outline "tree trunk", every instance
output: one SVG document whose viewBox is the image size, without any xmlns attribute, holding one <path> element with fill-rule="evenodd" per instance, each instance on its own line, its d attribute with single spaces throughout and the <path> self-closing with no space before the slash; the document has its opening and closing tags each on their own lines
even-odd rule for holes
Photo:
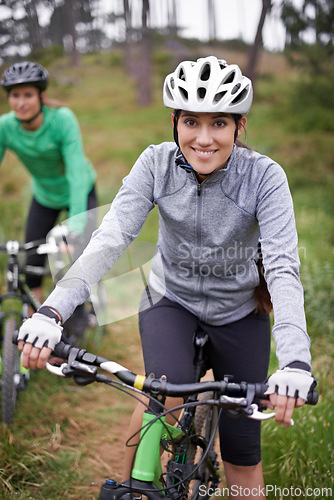
<svg viewBox="0 0 334 500">
<path fill-rule="evenodd" d="M 246 74 L 254 83 L 256 75 L 256 71 L 255 70 L 258 57 L 259 50 L 262 45 L 262 31 L 265 20 L 267 14 L 271 8 L 272 4 L 271 0 L 262 0 L 262 10 L 256 34 L 254 43 L 249 52 L 247 68 L 245 72 Z"/>
<path fill-rule="evenodd" d="M 216 30 L 215 15 L 215 11 L 214 0 L 208 0 L 208 20 L 209 36 L 209 40 L 211 41 L 216 39 Z"/>
<path fill-rule="evenodd" d="M 74 68 L 79 66 L 79 54 L 76 41 L 77 41 L 76 25 L 75 18 L 75 13 L 72 0 L 65 0 L 64 5 L 64 11 L 68 21 L 70 35 L 72 39 L 71 62 Z"/>
<path fill-rule="evenodd" d="M 24 1 L 24 7 L 26 11 L 28 20 L 28 27 L 30 39 L 29 41 L 32 51 L 37 50 L 43 47 L 42 41 L 42 37 L 37 13 L 36 4 L 36 0 Z"/>
<path fill-rule="evenodd" d="M 130 34 L 131 30 L 131 11 L 129 3 L 129 0 L 123 0 L 123 6 L 124 20 L 125 30 L 124 53 L 124 62 L 127 73 L 132 76 L 134 72 L 132 59 Z"/>
<path fill-rule="evenodd" d="M 140 51 L 141 55 L 138 66 L 137 80 L 138 82 L 138 101 L 141 106 L 146 106 L 150 104 L 152 99 L 151 78 L 151 54 L 152 50 L 150 33 L 147 22 L 149 11 L 149 0 L 143 0 L 142 15 L 142 30 L 141 49 Z"/>
</svg>

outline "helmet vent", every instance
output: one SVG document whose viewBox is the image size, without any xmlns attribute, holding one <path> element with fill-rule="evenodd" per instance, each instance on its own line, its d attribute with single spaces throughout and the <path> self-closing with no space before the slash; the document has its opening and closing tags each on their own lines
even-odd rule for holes
<svg viewBox="0 0 334 500">
<path fill-rule="evenodd" d="M 174 100 L 173 96 L 170 90 L 168 85 L 166 83 L 165 87 L 165 91 L 168 96 L 169 99 Z M 174 88 L 172 84 L 172 81 L 171 84 L 172 88 Z"/>
<path fill-rule="evenodd" d="M 238 103 L 243 101 L 247 96 L 249 88 L 249 86 L 248 86 L 241 91 L 239 95 L 237 95 L 235 99 L 231 102 L 232 106 L 234 104 L 238 104 Z"/>
<path fill-rule="evenodd" d="M 175 87 L 175 82 L 174 78 L 171 78 L 170 81 L 171 88 L 174 89 Z"/>
<path fill-rule="evenodd" d="M 184 88 L 180 87 L 179 88 L 180 93 L 186 102 L 187 100 L 188 102 L 188 93 Z"/>
<path fill-rule="evenodd" d="M 225 60 L 218 60 L 218 63 L 222 71 L 225 67 L 227 67 L 227 64 Z"/>
<path fill-rule="evenodd" d="M 226 75 L 227 76 L 223 79 L 222 84 L 226 84 L 233 83 L 233 82 L 235 78 L 235 75 L 236 73 L 234 69 L 233 71 Z"/>
<path fill-rule="evenodd" d="M 204 99 L 206 95 L 206 88 L 200 87 L 197 92 L 199 99 Z"/>
<path fill-rule="evenodd" d="M 231 93 L 233 95 L 238 91 L 241 86 L 241 84 L 239 83 L 235 85 L 232 90 Z"/>
<path fill-rule="evenodd" d="M 214 98 L 213 101 L 215 103 L 219 102 L 223 99 L 227 92 L 226 91 L 222 91 L 222 92 L 217 93 Z"/>
<path fill-rule="evenodd" d="M 186 81 L 186 79 L 184 71 L 182 67 L 181 66 L 179 73 L 179 77 L 178 75 L 179 79 L 180 79 L 184 81 Z"/>
<path fill-rule="evenodd" d="M 206 64 L 203 68 L 201 73 L 200 78 L 203 81 L 208 81 L 210 77 L 211 72 L 211 68 L 209 64 Z"/>
</svg>

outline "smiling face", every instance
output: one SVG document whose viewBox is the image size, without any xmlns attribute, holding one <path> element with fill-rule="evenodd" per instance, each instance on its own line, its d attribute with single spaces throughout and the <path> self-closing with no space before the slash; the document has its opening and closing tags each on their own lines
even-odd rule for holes
<svg viewBox="0 0 334 500">
<path fill-rule="evenodd" d="M 178 118 L 177 126 L 178 138 L 181 151 L 191 166 L 200 174 L 207 174 L 224 168 L 233 150 L 235 131 L 236 125 L 233 115 L 222 113 L 199 113 L 195 112 L 181 111 Z M 239 119 L 238 130 L 238 138 L 244 130 L 247 119 L 243 116 Z"/>
<path fill-rule="evenodd" d="M 38 88 L 32 85 L 27 84 L 23 84 L 13 87 L 10 91 L 8 97 L 9 107 L 10 105 L 11 110 L 15 112 L 16 116 L 19 120 L 29 120 L 35 116 L 36 116 L 41 107 L 40 92 Z M 37 120 L 42 120 L 42 115 L 38 115 Z"/>
</svg>

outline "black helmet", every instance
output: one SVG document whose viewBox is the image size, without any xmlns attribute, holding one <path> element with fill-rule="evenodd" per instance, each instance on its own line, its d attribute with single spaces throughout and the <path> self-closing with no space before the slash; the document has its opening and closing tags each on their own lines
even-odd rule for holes
<svg viewBox="0 0 334 500">
<path fill-rule="evenodd" d="M 47 86 L 49 77 L 47 70 L 37 63 L 27 61 L 16 63 L 5 70 L 2 76 L 1 81 L 1 85 L 9 92 L 14 86 L 22 84 L 31 84 L 35 86 L 41 90 L 45 90 Z"/>
</svg>

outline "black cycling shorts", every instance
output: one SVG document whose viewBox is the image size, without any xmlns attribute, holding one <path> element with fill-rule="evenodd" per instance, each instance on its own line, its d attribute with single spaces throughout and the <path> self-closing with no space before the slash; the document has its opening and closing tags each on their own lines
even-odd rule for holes
<svg viewBox="0 0 334 500">
<path fill-rule="evenodd" d="M 37 202 L 33 197 L 30 207 L 27 220 L 25 234 L 25 241 L 28 242 L 46 238 L 47 235 L 55 225 L 59 215 L 63 210 L 49 208 Z M 33 254 L 34 255 L 27 256 L 26 264 L 32 266 L 43 267 L 45 264 L 46 256 Z M 28 274 L 26 278 L 27 283 L 30 288 L 36 288 L 42 285 L 42 277 L 31 275 Z M 88 195 L 87 204 L 87 211 L 97 207 L 97 202 L 95 190 L 95 186 Z M 85 242 L 87 244 L 96 225 L 96 221 L 89 218 L 87 224 L 85 231 Z"/>
<path fill-rule="evenodd" d="M 221 380 L 227 374 L 233 375 L 236 382 L 246 381 L 251 383 L 262 382 L 266 380 L 270 353 L 270 325 L 269 316 L 252 313 L 240 320 L 226 325 L 218 326 L 211 326 L 202 322 L 194 315 L 180 305 L 163 297 L 159 302 L 139 313 L 139 323 L 146 374 L 154 373 L 157 378 L 165 374 L 170 383 L 190 383 L 194 381 L 193 368 L 194 349 L 193 344 L 194 332 L 200 329 L 207 333 L 209 337 L 208 351 L 209 363 L 216 380 Z M 261 459 L 261 423 L 244 417 L 232 418 L 223 412 L 220 422 L 220 442 L 222 459 L 235 465 L 250 466 L 258 464 Z"/>
</svg>

